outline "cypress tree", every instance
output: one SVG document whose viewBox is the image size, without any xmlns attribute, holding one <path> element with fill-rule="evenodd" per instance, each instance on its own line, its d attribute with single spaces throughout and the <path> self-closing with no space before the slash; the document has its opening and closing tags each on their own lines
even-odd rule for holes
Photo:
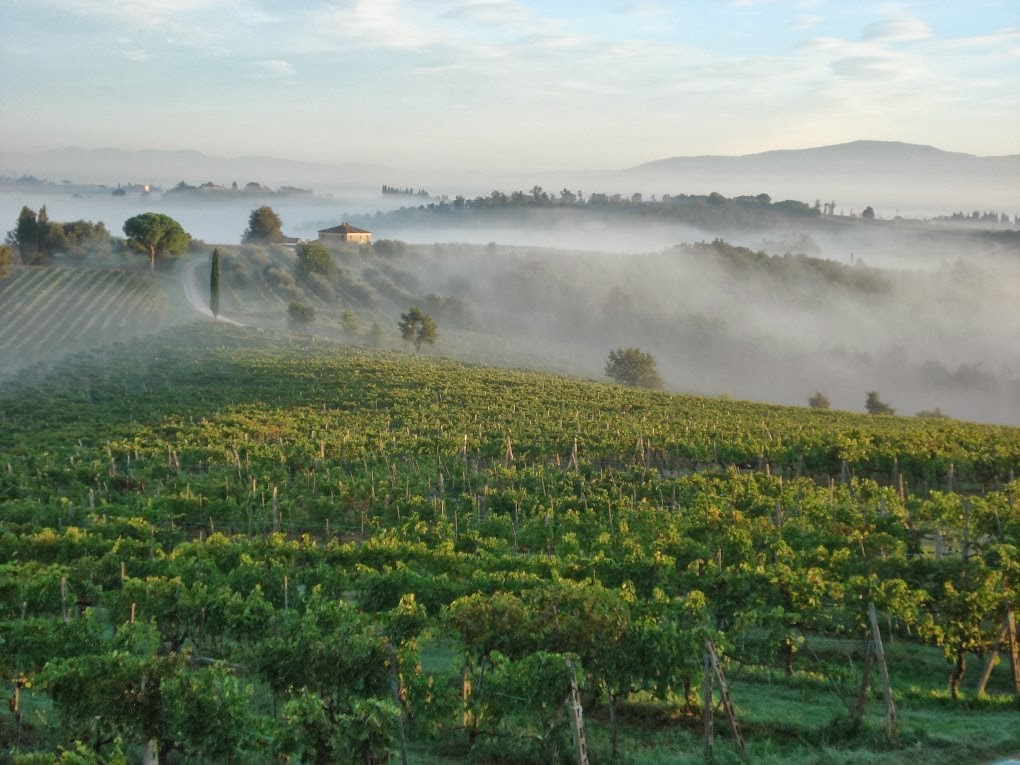
<svg viewBox="0 0 1020 765">
<path fill-rule="evenodd" d="M 220 304 L 220 257 L 218 248 L 214 248 L 212 255 L 210 282 L 210 309 L 215 320 L 217 318 Z"/>
</svg>

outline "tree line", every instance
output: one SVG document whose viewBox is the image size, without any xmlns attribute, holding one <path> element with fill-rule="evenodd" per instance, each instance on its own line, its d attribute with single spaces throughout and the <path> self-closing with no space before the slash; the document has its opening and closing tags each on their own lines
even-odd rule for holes
<svg viewBox="0 0 1020 765">
<path fill-rule="evenodd" d="M 585 195 L 583 191 L 566 188 L 552 194 L 536 184 L 529 191 L 517 190 L 507 193 L 497 189 L 487 195 L 470 198 L 458 195 L 451 201 L 446 199 L 392 211 L 376 213 L 376 217 L 405 219 L 426 216 L 507 212 L 511 211 L 548 209 L 629 214 L 650 218 L 660 218 L 694 222 L 725 222 L 745 225 L 760 224 L 781 219 L 816 219 L 834 216 L 836 202 L 823 204 L 818 200 L 812 205 L 796 200 L 773 201 L 767 193 L 727 197 L 717 192 L 702 195 L 692 194 L 665 194 L 647 198 L 641 193 L 630 194 L 595 192 Z"/>
<path fill-rule="evenodd" d="M 4 253 L 8 262 L 16 257 L 20 265 L 47 265 L 59 254 L 80 259 L 88 257 L 104 257 L 114 254 L 126 255 L 133 251 L 146 253 L 149 257 L 151 270 L 155 269 L 157 258 L 183 252 L 191 243 L 191 237 L 176 220 L 164 214 L 149 212 L 133 216 L 125 221 L 122 229 L 126 238 L 115 237 L 103 223 L 81 220 L 69 222 L 51 221 L 44 204 L 38 212 L 27 206 L 23 206 L 13 229 L 6 233 L 5 244 L 8 250 Z M 0 276 L 4 274 L 3 258 L 0 258 Z"/>
<path fill-rule="evenodd" d="M 121 248 L 124 244 L 111 235 L 102 222 L 95 223 L 84 220 L 69 222 L 51 221 L 44 204 L 38 212 L 27 206 L 22 207 L 14 228 L 7 232 L 5 242 L 23 265 L 38 265 L 50 262 L 57 253 L 76 257 L 91 255 L 105 256 Z"/>
</svg>

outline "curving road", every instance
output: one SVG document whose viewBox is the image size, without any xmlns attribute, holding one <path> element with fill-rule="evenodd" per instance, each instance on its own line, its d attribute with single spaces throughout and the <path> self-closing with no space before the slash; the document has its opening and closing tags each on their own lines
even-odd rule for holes
<svg viewBox="0 0 1020 765">
<path fill-rule="evenodd" d="M 209 263 L 203 259 L 195 259 L 185 264 L 181 272 L 182 278 L 182 285 L 187 299 L 197 313 L 214 318 L 208 304 L 208 278 L 201 280 L 198 273 L 204 265 L 208 270 Z M 238 326 L 248 326 L 240 322 L 219 315 L 214 320 Z M 201 272 L 207 274 L 207 269 Z"/>
</svg>

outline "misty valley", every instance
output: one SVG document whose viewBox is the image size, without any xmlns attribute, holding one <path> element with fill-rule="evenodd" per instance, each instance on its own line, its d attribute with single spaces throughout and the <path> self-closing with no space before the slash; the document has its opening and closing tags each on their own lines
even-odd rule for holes
<svg viewBox="0 0 1020 765">
<path fill-rule="evenodd" d="M 397 315 L 415 303 L 435 316 L 442 330 L 436 352 L 454 357 L 599 378 L 609 348 L 635 345 L 656 356 L 666 389 L 803 406 L 814 391 L 823 391 L 835 408 L 861 411 L 865 392 L 878 389 L 904 414 L 935 411 L 966 420 L 1020 424 L 1020 359 L 1014 349 L 1020 326 L 1020 242 L 1006 215 L 954 216 L 928 221 L 839 215 L 835 203 L 774 202 L 765 194 L 748 197 L 665 195 L 660 199 L 540 189 L 455 200 L 384 194 L 385 210 L 344 216 L 374 234 L 375 244 L 336 251 L 324 272 L 304 270 L 295 246 L 238 244 L 255 198 L 247 193 L 186 203 L 179 184 L 162 207 L 190 232 L 215 218 L 223 239 L 192 242 L 187 258 L 197 258 L 218 246 L 223 256 L 223 314 L 254 326 L 286 327 L 286 305 L 296 300 L 314 307 L 318 319 L 303 330 L 343 340 L 400 346 L 394 335 Z M 56 321 L 68 331 L 33 339 L 30 324 L 47 319 L 16 268 L 2 287 L 8 317 L 0 350 L 0 367 L 7 370 L 83 348 L 67 319 Z M 131 269 L 141 262 L 118 235 L 119 221 L 94 234 L 79 227 L 78 240 L 44 258 L 48 267 Z M 289 193 L 265 201 L 281 220 L 283 233 L 301 241 L 315 241 L 316 231 L 336 223 L 327 200 Z M 150 328 L 144 320 L 124 322 L 124 337 L 191 316 L 168 262 L 160 274 L 165 286 Z M 135 194 L 73 208 L 78 214 L 131 214 L 158 200 Z M 60 312 L 84 299 L 67 285 L 48 310 Z M 110 316 L 92 323 L 109 328 Z"/>
<path fill-rule="evenodd" d="M 757 195 L 516 191 L 442 197 L 411 186 L 325 198 L 291 186 L 284 193 L 242 185 L 185 186 L 163 196 L 145 188 L 3 191 L 10 229 L 0 259 L 0 671 L 7 681 L 9 714 L 0 715 L 0 761 L 16 763 L 494 763 L 945 763 L 991 761 L 1020 751 L 1020 670 L 1014 610 L 1020 582 L 1020 231 L 1005 212 L 953 213 L 924 220 Z"/>
<path fill-rule="evenodd" d="M 1020 30 L 1017 0 L 846 3 L 793 0 L 550 2 L 543 0 L 117 0 L 0 0 L 0 697 L 1 765 L 1020 765 Z"/>
</svg>

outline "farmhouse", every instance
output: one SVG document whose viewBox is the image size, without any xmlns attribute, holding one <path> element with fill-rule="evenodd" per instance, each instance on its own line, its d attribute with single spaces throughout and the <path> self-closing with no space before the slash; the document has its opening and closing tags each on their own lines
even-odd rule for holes
<svg viewBox="0 0 1020 765">
<path fill-rule="evenodd" d="M 328 246 L 332 244 L 352 243 L 359 244 L 370 244 L 372 239 L 372 232 L 355 227 L 344 221 L 341 225 L 318 231 L 318 237 L 321 242 Z"/>
</svg>

